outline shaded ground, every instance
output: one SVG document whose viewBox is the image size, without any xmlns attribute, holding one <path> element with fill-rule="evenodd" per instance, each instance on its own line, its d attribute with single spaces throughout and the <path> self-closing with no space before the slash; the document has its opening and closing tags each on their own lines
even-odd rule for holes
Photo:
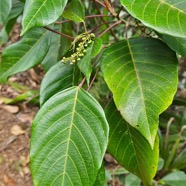
<svg viewBox="0 0 186 186">
<path fill-rule="evenodd" d="M 5 109 L 3 105 L 0 105 L 0 186 L 32 186 L 31 177 L 29 169 L 29 144 L 30 134 L 31 120 L 36 112 L 37 108 L 27 108 L 22 109 L 17 113 L 12 113 L 8 110 Z"/>
</svg>

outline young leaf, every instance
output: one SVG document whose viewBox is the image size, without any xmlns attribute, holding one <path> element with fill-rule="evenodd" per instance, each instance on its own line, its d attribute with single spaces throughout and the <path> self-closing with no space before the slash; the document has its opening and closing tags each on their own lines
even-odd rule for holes
<svg viewBox="0 0 186 186">
<path fill-rule="evenodd" d="M 60 61 L 49 70 L 46 74 L 41 84 L 40 93 L 40 105 L 42 105 L 51 97 L 55 94 L 63 90 L 72 86 L 74 77 L 73 74 L 73 70 L 75 67 L 74 65 L 66 64 L 64 64 Z"/>
<path fill-rule="evenodd" d="M 86 49 L 85 57 L 84 55 L 83 58 L 78 62 L 77 63 L 78 66 L 81 72 L 85 75 L 87 83 L 89 86 L 89 81 L 92 70 L 92 66 L 91 61 L 92 57 L 91 56 L 92 51 L 93 43 Z"/>
<path fill-rule="evenodd" d="M 42 61 L 46 55 L 50 47 L 50 43 L 52 35 L 54 34 L 50 32 L 43 29 L 38 28 L 30 30 L 19 42 L 18 42 L 6 48 L 3 52 L 2 56 L 2 60 L 0 64 L 0 82 L 2 83 L 6 83 L 8 77 L 19 72 L 25 71 L 42 62 Z"/>
<path fill-rule="evenodd" d="M 96 56 L 101 50 L 102 44 L 102 40 L 99 38 L 95 38 L 94 43 L 93 41 L 93 46 L 91 56 L 92 58 Z"/>
<path fill-rule="evenodd" d="M 85 11 L 83 6 L 81 2 L 82 1 L 76 0 L 71 0 L 69 4 L 65 10 L 64 11 L 62 15 L 65 18 L 72 20 L 76 22 L 83 22 L 85 18 Z"/>
<path fill-rule="evenodd" d="M 177 53 L 183 56 L 186 56 L 186 39 L 184 38 L 180 38 L 167 35 L 162 34 L 164 35 L 157 34 L 167 43 L 167 45 Z"/>
<path fill-rule="evenodd" d="M 177 89 L 178 77 L 177 67 L 178 65 L 175 53 L 167 47 L 164 43 L 159 40 L 150 38 L 136 38 L 122 41 L 114 44 L 107 48 L 102 55 L 101 66 L 104 78 L 110 89 L 112 91 L 115 103 L 118 109 L 127 122 L 141 132 L 151 145 L 153 148 L 154 141 L 158 127 L 158 120 L 159 114 L 163 112 L 171 103 L 174 95 Z"/>
<path fill-rule="evenodd" d="M 111 102 L 107 108 L 106 110 L 106 114 L 107 120 L 109 124 L 110 129 L 109 138 L 108 148 L 108 152 L 113 155 L 116 160 L 126 169 L 132 173 L 136 175 L 142 179 L 143 183 L 147 186 L 151 185 L 152 180 L 156 173 L 158 163 L 159 149 L 159 141 L 157 136 L 154 144 L 154 146 L 153 150 L 150 145 L 146 139 L 142 136 L 140 132 L 134 128 L 125 121 L 117 110 L 113 102 Z"/>
<path fill-rule="evenodd" d="M 11 4 L 12 6 L 11 0 L 0 0 L 0 25 L 3 25 L 6 21 L 9 14 L 11 10 Z"/>
<path fill-rule="evenodd" d="M 81 185 L 93 185 L 96 180 L 97 174 L 102 164 L 103 157 L 107 146 L 108 134 L 108 126 L 103 109 L 95 99 L 82 89 L 78 87 L 72 87 L 57 94 L 48 100 L 42 107 L 36 116 L 33 122 L 31 140 L 31 150 L 30 154 L 31 158 L 31 169 L 33 180 L 35 186 L 58 185 L 62 186 Z"/>
<path fill-rule="evenodd" d="M 161 33 L 172 35 L 172 36 L 185 38 L 186 36 L 186 26 L 185 22 L 186 18 L 186 1 L 180 0 L 169 0 L 165 1 L 161 0 L 143 0 L 139 1 L 133 0 L 120 0 L 122 4 L 131 15 L 138 19 L 147 26 L 152 28 L 157 31 Z"/>
<path fill-rule="evenodd" d="M 43 1 L 39 0 L 26 0 L 26 2 L 24 10 L 22 25 L 23 25 L 23 29 L 21 33 L 23 35 L 25 32 L 34 27 L 40 27 L 48 25 L 54 22 L 59 18 L 63 11 L 67 3 L 67 0 L 47 0 Z"/>
</svg>

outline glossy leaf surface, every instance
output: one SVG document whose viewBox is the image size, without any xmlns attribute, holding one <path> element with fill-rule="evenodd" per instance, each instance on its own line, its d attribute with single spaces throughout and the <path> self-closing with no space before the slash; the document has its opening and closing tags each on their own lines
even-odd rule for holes
<svg viewBox="0 0 186 186">
<path fill-rule="evenodd" d="M 186 26 L 185 22 L 186 18 L 186 1 L 180 0 L 120 0 L 122 4 L 130 14 L 141 21 L 147 26 L 152 28 L 161 33 L 167 34 L 178 37 L 182 37 L 185 38 L 186 36 Z"/>
<path fill-rule="evenodd" d="M 38 29 L 33 29 L 26 34 L 20 41 L 6 48 L 3 52 L 2 56 L 2 60 L 0 64 L 0 80 L 1 84 L 6 82 L 8 77 L 19 72 L 21 72 L 27 70 L 32 67 L 42 62 L 42 61 L 46 55 L 50 47 L 50 41 L 53 33 L 50 32 L 43 29 L 37 28 Z"/>
<path fill-rule="evenodd" d="M 55 94 L 63 90 L 72 86 L 73 84 L 73 77 L 74 79 L 73 72 L 74 66 L 69 64 L 64 64 L 60 61 L 49 70 L 46 74 L 41 84 L 40 93 L 40 105 L 42 105 L 51 97 Z"/>
<path fill-rule="evenodd" d="M 62 186 L 85 185 L 93 185 L 96 180 L 98 172 L 102 164 L 103 157 L 107 146 L 108 134 L 108 126 L 103 109 L 95 99 L 82 89 L 78 87 L 72 87 L 57 94 L 48 100 L 42 107 L 36 116 L 33 122 L 31 140 L 31 168 L 33 179 L 35 186 L 58 185 Z"/>
<path fill-rule="evenodd" d="M 154 141 L 158 127 L 158 120 L 159 114 L 163 112 L 171 103 L 174 95 L 177 89 L 178 78 L 177 65 L 178 65 L 175 53 L 167 47 L 164 43 L 159 40 L 148 38 L 137 38 L 119 42 L 112 45 L 104 51 L 101 62 L 101 67 L 103 74 L 105 80 L 113 94 L 115 103 L 118 109 L 127 122 L 141 132 L 153 147 Z"/>
<path fill-rule="evenodd" d="M 63 17 L 74 21 L 77 22 L 83 22 L 85 17 L 85 11 L 83 6 L 81 2 L 82 1 L 76 0 L 71 0 L 69 4 L 65 10 L 62 15 Z"/>
<path fill-rule="evenodd" d="M 23 19 L 22 23 L 23 27 L 22 34 L 23 34 L 30 29 L 34 27 L 40 27 L 48 25 L 54 22 L 59 18 L 63 11 L 67 3 L 67 0 L 43 0 L 45 1 L 37 0 L 26 0 L 26 2 L 24 10 Z"/>
<path fill-rule="evenodd" d="M 130 125 L 125 121 L 117 110 L 113 102 L 111 102 L 107 108 L 106 110 L 106 114 L 107 120 L 109 124 L 110 129 L 109 138 L 108 148 L 108 152 L 113 155 L 116 160 L 126 169 L 132 173 L 140 177 L 146 186 L 147 185 L 151 185 L 152 180 L 156 173 L 158 163 L 159 151 L 159 141 L 157 135 L 155 141 L 154 148 L 153 150 L 148 142 L 141 133 Z"/>
</svg>

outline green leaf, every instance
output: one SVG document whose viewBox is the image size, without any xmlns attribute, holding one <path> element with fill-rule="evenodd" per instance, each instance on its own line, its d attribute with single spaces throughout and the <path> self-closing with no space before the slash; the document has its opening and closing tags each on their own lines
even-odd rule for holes
<svg viewBox="0 0 186 186">
<path fill-rule="evenodd" d="M 61 41 L 60 42 L 61 36 L 58 34 L 53 34 L 53 36 L 51 38 L 50 46 L 49 50 L 47 54 L 43 60 L 42 63 L 42 67 L 43 67 L 45 71 L 47 71 L 58 62 L 59 52 Z M 53 29 L 57 31 L 61 30 L 59 29 L 59 25 L 55 25 L 55 28 L 53 25 Z"/>
<path fill-rule="evenodd" d="M 36 28 L 38 29 L 33 29 L 26 34 L 20 41 L 6 48 L 3 52 L 2 56 L 2 60 L 0 64 L 0 82 L 2 83 L 6 83 L 8 77 L 19 72 L 25 71 L 42 62 L 42 61 L 46 55 L 50 47 L 50 42 L 53 35 L 53 33 L 44 30 L 44 29 Z"/>
<path fill-rule="evenodd" d="M 85 75 L 88 86 L 89 84 L 90 76 L 92 72 L 92 66 L 91 61 L 92 57 L 91 55 L 92 51 L 93 43 L 86 49 L 86 52 L 82 59 L 77 63 L 78 66 L 81 72 Z"/>
<path fill-rule="evenodd" d="M 186 36 L 186 26 L 185 22 L 186 18 L 186 1 L 180 0 L 142 0 L 138 1 L 134 0 L 120 0 L 122 4 L 131 15 L 138 19 L 144 24 L 149 27 L 150 27 L 159 32 L 162 33 L 178 37 L 182 37 L 185 38 Z"/>
<path fill-rule="evenodd" d="M 11 31 L 17 20 L 17 17 L 22 13 L 24 6 L 25 5 L 21 2 L 16 0 L 13 0 L 12 3 L 12 8 L 7 18 L 6 23 L 5 23 L 3 28 L 0 32 L 0 45 L 1 45 L 7 42 L 8 40 L 8 36 Z"/>
<path fill-rule="evenodd" d="M 167 175 L 160 180 L 160 183 L 165 183 L 169 185 L 170 186 L 185 186 L 186 184 L 186 174 L 182 171 L 177 171 L 173 172 Z"/>
<path fill-rule="evenodd" d="M 165 34 L 159 36 L 165 41 L 168 46 L 169 44 L 169 47 L 177 53 L 183 56 L 186 56 L 186 39 L 184 38 L 180 38 L 167 35 L 163 35 Z"/>
<path fill-rule="evenodd" d="M 138 177 L 133 174 L 130 173 L 130 174 L 126 176 L 125 181 L 125 186 L 140 186 L 141 185 L 141 181 Z"/>
<path fill-rule="evenodd" d="M 42 105 L 51 97 L 57 93 L 63 90 L 72 86 L 73 84 L 73 78 L 74 80 L 73 72 L 74 66 L 69 64 L 64 64 L 60 61 L 49 70 L 42 81 L 40 91 L 40 105 Z"/>
<path fill-rule="evenodd" d="M 111 102 L 107 108 L 106 110 L 106 114 L 107 120 L 109 124 L 110 129 L 109 138 L 108 148 L 108 152 L 113 155 L 116 160 L 127 170 L 141 178 L 143 182 L 146 186 L 151 185 L 152 180 L 156 173 L 157 168 L 158 164 L 159 148 L 159 141 L 157 135 L 155 141 L 153 150 L 148 142 L 141 133 L 130 125 L 125 121 L 117 110 L 113 102 Z"/>
<path fill-rule="evenodd" d="M 101 50 L 102 44 L 102 40 L 99 38 L 95 38 L 94 43 L 93 41 L 93 46 L 91 56 L 92 58 L 96 56 Z"/>
<path fill-rule="evenodd" d="M 94 184 L 94 186 L 103 186 L 105 182 L 106 177 L 105 176 L 105 171 L 104 162 L 103 162 L 101 167 L 98 172 L 96 180 Z"/>
<path fill-rule="evenodd" d="M 178 65 L 175 53 L 167 47 L 164 43 L 159 40 L 150 38 L 136 38 L 122 41 L 114 44 L 109 47 L 104 51 L 101 62 L 101 67 L 103 74 L 105 80 L 113 94 L 115 103 L 118 109 L 127 122 L 141 132 L 151 145 L 153 147 L 155 137 L 157 133 L 159 114 L 163 112 L 172 102 L 173 97 L 177 89 L 178 77 L 177 67 Z"/>
<path fill-rule="evenodd" d="M 72 20 L 76 22 L 83 22 L 85 18 L 85 11 L 83 6 L 81 2 L 82 1 L 76 0 L 71 0 L 69 4 L 65 10 L 64 11 L 62 15 L 65 18 Z"/>
<path fill-rule="evenodd" d="M 23 25 L 23 29 L 21 33 L 22 36 L 25 32 L 34 27 L 40 27 L 48 25 L 54 22 L 59 18 L 63 11 L 67 3 L 67 0 L 43 0 L 45 1 L 37 0 L 26 0 L 26 2 L 24 10 L 22 25 Z"/>
<path fill-rule="evenodd" d="M 37 114 L 32 125 L 31 146 L 30 156 L 31 158 L 31 169 L 34 185 L 39 186 L 54 185 L 67 186 L 80 185 L 84 186 L 93 185 L 96 179 L 98 171 L 101 167 L 104 154 L 107 146 L 108 134 L 108 126 L 103 109 L 95 99 L 82 89 L 78 87 L 72 87 L 57 94 L 51 98 L 45 103 Z"/>
<path fill-rule="evenodd" d="M 180 154 L 176 157 L 172 165 L 171 164 L 171 168 L 176 169 L 182 169 L 186 168 L 186 149 L 185 149 L 183 150 L 182 150 Z"/>
<path fill-rule="evenodd" d="M 11 10 L 11 4 L 12 6 L 11 0 L 0 0 L 0 26 L 2 24 L 3 25 L 6 21 Z"/>
</svg>

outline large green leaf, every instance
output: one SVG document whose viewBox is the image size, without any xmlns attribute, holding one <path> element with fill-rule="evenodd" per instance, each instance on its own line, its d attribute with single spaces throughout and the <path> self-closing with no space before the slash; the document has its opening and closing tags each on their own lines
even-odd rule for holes
<svg viewBox="0 0 186 186">
<path fill-rule="evenodd" d="M 85 18 L 85 11 L 83 6 L 81 2 L 82 1 L 76 0 L 71 0 L 68 6 L 65 10 L 62 15 L 63 17 L 74 21 L 77 22 L 83 22 Z"/>
<path fill-rule="evenodd" d="M 171 48 L 177 53 L 183 56 L 186 56 L 186 40 L 185 38 L 181 38 L 175 37 L 168 35 L 163 35 L 165 34 L 159 36 L 168 44 L 170 48 Z"/>
<path fill-rule="evenodd" d="M 35 28 L 30 31 L 18 42 L 6 48 L 3 52 L 2 56 L 2 60 L 0 64 L 0 82 L 2 83 L 6 83 L 8 77 L 19 72 L 24 71 L 42 62 L 42 61 L 46 55 L 50 47 L 50 43 L 52 35 L 54 34 L 50 32 L 43 29 L 37 28 L 38 29 Z"/>
<path fill-rule="evenodd" d="M 140 177 L 146 186 L 151 184 L 152 180 L 156 173 L 158 163 L 159 149 L 159 141 L 157 135 L 155 142 L 153 150 L 147 140 L 142 136 L 140 132 L 134 128 L 125 121 L 117 110 L 113 102 L 111 102 L 107 108 L 106 111 L 106 115 L 109 125 L 110 129 L 109 138 L 108 148 L 108 152 L 113 155 L 116 160 L 126 169 L 136 175 Z"/>
<path fill-rule="evenodd" d="M 11 4 L 12 6 L 11 0 L 0 0 L 0 26 L 2 24 L 3 25 L 6 21 L 9 14 L 11 10 Z"/>
<path fill-rule="evenodd" d="M 21 34 L 23 34 L 28 30 L 31 28 L 40 26 L 45 26 L 50 24 L 54 22 L 59 18 L 63 11 L 67 3 L 67 0 L 43 0 L 45 1 L 37 0 L 26 0 L 25 8 L 24 9 L 23 19 L 22 26 L 23 24 L 23 29 Z"/>
<path fill-rule="evenodd" d="M 159 40 L 150 38 L 137 38 L 122 41 L 112 45 L 105 50 L 102 57 L 101 66 L 104 78 L 110 89 L 112 91 L 115 103 L 118 109 L 127 122 L 141 132 L 150 143 L 153 146 L 158 127 L 158 120 L 159 114 L 163 112 L 171 103 L 174 95 L 177 89 L 178 78 L 177 67 L 177 59 L 175 53 L 167 47 L 164 43 Z"/>
<path fill-rule="evenodd" d="M 66 64 L 64 64 L 60 61 L 49 70 L 46 74 L 41 84 L 40 93 L 40 105 L 42 105 L 51 97 L 55 94 L 63 90 L 72 86 L 74 77 L 73 74 L 73 70 L 75 67 L 74 65 Z"/>
<path fill-rule="evenodd" d="M 36 116 L 33 122 L 31 140 L 31 170 L 35 186 L 45 186 L 49 185 L 64 186 L 89 186 L 94 185 L 99 168 L 100 169 L 105 151 L 107 146 L 108 130 L 108 126 L 103 109 L 95 99 L 82 89 L 78 87 L 72 87 L 55 95 L 46 102 Z"/>
<path fill-rule="evenodd" d="M 127 10 L 129 13 L 146 25 L 158 31 L 158 32 L 168 34 L 174 36 L 186 38 L 186 26 L 185 22 L 186 18 L 186 1 L 180 0 L 127 0 L 120 0 L 122 4 Z"/>
</svg>

